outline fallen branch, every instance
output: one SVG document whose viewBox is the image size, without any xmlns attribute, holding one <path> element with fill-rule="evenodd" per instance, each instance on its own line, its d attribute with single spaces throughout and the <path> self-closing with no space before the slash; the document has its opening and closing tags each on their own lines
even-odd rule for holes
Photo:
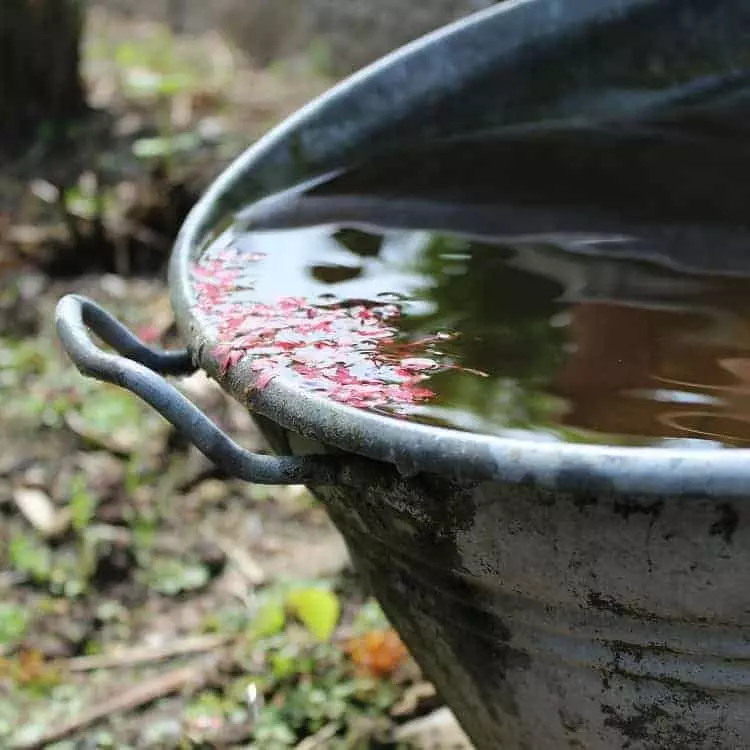
<svg viewBox="0 0 750 750">
<path fill-rule="evenodd" d="M 107 654 L 87 656 L 71 658 L 64 662 L 64 667 L 70 672 L 85 672 L 100 669 L 116 668 L 160 661 L 174 657 L 211 651 L 227 644 L 232 640 L 232 636 L 220 635 L 206 635 L 183 638 L 164 646 L 149 647 L 145 646 L 119 649 Z"/>
<path fill-rule="evenodd" d="M 215 667 L 215 661 L 180 668 L 125 691 L 93 707 L 79 716 L 47 732 L 36 740 L 13 744 L 14 750 L 39 750 L 53 743 L 61 741 L 97 722 L 114 714 L 130 711 L 182 690 L 188 687 L 197 688 L 204 684 Z"/>
</svg>

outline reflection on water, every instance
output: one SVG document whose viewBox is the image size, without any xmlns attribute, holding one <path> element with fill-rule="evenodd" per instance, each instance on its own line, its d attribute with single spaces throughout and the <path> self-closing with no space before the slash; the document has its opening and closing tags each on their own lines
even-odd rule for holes
<svg viewBox="0 0 750 750">
<path fill-rule="evenodd" d="M 210 261 L 217 248 L 235 247 L 238 274 L 229 298 L 241 311 L 258 302 L 272 307 L 278 300 L 303 299 L 319 310 L 390 305 L 400 313 L 387 321 L 394 335 L 363 341 L 362 355 L 373 364 L 365 377 L 385 377 L 382 362 L 392 362 L 395 347 L 442 337 L 421 354 L 430 357 L 420 377 L 420 391 L 430 397 L 360 402 L 353 404 L 408 419 L 482 433 L 546 440 L 669 445 L 673 440 L 696 441 L 699 447 L 750 445 L 750 279 L 690 275 L 639 260 L 613 259 L 570 254 L 549 244 L 521 244 L 515 247 L 446 233 L 327 225 L 224 236 L 203 258 Z M 341 382 L 349 384 L 364 371 L 359 364 Z M 246 356 L 262 357 L 262 351 L 250 349 Z M 350 364 L 342 360 L 336 373 Z"/>
<path fill-rule="evenodd" d="M 718 127 L 748 107 L 748 82 L 743 74 L 727 100 L 726 81 L 705 90 L 693 108 L 612 123 L 552 122 L 506 128 L 396 149 L 250 205 L 205 257 L 232 249 L 234 274 L 220 341 L 228 367 L 247 355 L 264 378 L 295 377 L 301 386 L 348 404 L 422 422 L 478 432 L 535 439 L 644 444 L 699 441 L 699 447 L 750 445 L 750 229 L 746 196 L 750 181 L 750 150 Z M 262 314 L 242 320 L 253 303 L 263 303 Z M 246 333 L 260 325 L 262 336 Z"/>
<path fill-rule="evenodd" d="M 575 356 L 569 356 L 555 378 L 554 390 L 568 399 L 571 408 L 564 418 L 567 423 L 615 433 L 637 433 L 651 437 L 704 437 L 739 445 L 750 439 L 750 296 L 740 299 L 727 289 L 724 301 L 716 288 L 713 294 L 704 293 L 704 300 L 687 299 L 683 309 L 651 309 L 620 304 L 583 303 L 574 307 L 569 336 L 575 347 Z"/>
</svg>

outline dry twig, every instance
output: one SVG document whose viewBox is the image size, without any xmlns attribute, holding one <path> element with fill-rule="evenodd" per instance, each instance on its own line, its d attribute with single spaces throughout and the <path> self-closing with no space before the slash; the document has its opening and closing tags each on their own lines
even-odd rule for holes
<svg viewBox="0 0 750 750">
<path fill-rule="evenodd" d="M 232 637 L 223 635 L 206 635 L 183 638 L 166 645 L 154 647 L 144 646 L 120 649 L 114 651 L 108 654 L 103 654 L 71 658 L 64 663 L 65 668 L 72 672 L 85 672 L 100 669 L 127 667 L 135 665 L 160 661 L 175 657 L 210 651 L 221 647 L 231 642 Z"/>
<path fill-rule="evenodd" d="M 50 730 L 36 740 L 13 744 L 14 750 L 39 750 L 53 743 L 58 742 L 77 733 L 91 725 L 114 714 L 130 711 L 189 687 L 195 689 L 206 683 L 211 672 L 215 669 L 216 661 L 211 659 L 210 663 L 195 664 L 177 669 L 124 691 L 85 711 L 77 717 Z"/>
</svg>

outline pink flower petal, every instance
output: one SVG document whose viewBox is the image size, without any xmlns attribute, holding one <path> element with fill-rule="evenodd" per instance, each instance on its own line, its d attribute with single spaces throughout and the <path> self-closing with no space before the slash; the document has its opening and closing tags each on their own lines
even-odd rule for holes
<svg viewBox="0 0 750 750">
<path fill-rule="evenodd" d="M 219 343 L 215 351 L 223 374 L 247 356 L 252 358 L 251 368 L 257 373 L 256 388 L 263 388 L 284 369 L 292 376 L 304 379 L 307 388 L 325 393 L 333 400 L 359 408 L 406 405 L 429 399 L 434 395 L 431 390 L 418 385 L 428 377 L 424 373 L 437 371 L 446 367 L 433 357 L 423 356 L 430 344 L 452 337 L 441 333 L 412 343 L 397 342 L 398 330 L 384 322 L 401 316 L 400 307 L 392 304 L 370 306 L 365 304 L 316 306 L 303 297 L 283 297 L 272 303 L 244 304 L 234 301 L 243 265 L 263 255 L 239 252 L 230 246 L 193 268 L 193 278 L 198 310 L 215 322 Z"/>
</svg>

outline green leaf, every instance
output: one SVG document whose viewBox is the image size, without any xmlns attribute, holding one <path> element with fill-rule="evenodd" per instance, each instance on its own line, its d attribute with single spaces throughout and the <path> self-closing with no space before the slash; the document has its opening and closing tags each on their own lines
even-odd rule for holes
<svg viewBox="0 0 750 750">
<path fill-rule="evenodd" d="M 183 562 L 177 560 L 169 559 L 167 560 L 155 560 L 149 569 L 147 575 L 148 583 L 151 588 L 159 593 L 169 596 L 174 596 L 184 591 L 199 589 L 207 584 L 210 578 L 209 572 L 204 564 Z"/>
<path fill-rule="evenodd" d="M 330 640 L 334 632 L 340 616 L 340 603 L 337 596 L 329 590 L 321 588 L 307 588 L 290 591 L 287 595 L 287 606 L 295 615 L 316 638 L 322 641 Z"/>
<path fill-rule="evenodd" d="M 19 533 L 11 538 L 8 548 L 9 561 L 12 568 L 21 573 L 27 574 L 37 582 L 47 582 L 52 574 L 53 564 L 51 551 L 44 543 L 29 534 Z"/>
<path fill-rule="evenodd" d="M 272 655 L 270 659 L 271 667 L 273 675 L 279 681 L 287 679 L 291 677 L 297 673 L 295 656 L 281 652 Z"/>
<path fill-rule="evenodd" d="M 286 617 L 284 609 L 283 602 L 279 600 L 273 600 L 266 603 L 258 612 L 251 623 L 250 632 L 252 638 L 257 639 L 268 638 L 277 634 L 284 630 L 286 622 Z"/>
<path fill-rule="evenodd" d="M 29 617 L 26 609 L 20 606 L 12 604 L 4 604 L 0 603 L 0 645 L 4 646 L 15 643 L 21 639 L 25 635 L 29 622 Z"/>
</svg>

